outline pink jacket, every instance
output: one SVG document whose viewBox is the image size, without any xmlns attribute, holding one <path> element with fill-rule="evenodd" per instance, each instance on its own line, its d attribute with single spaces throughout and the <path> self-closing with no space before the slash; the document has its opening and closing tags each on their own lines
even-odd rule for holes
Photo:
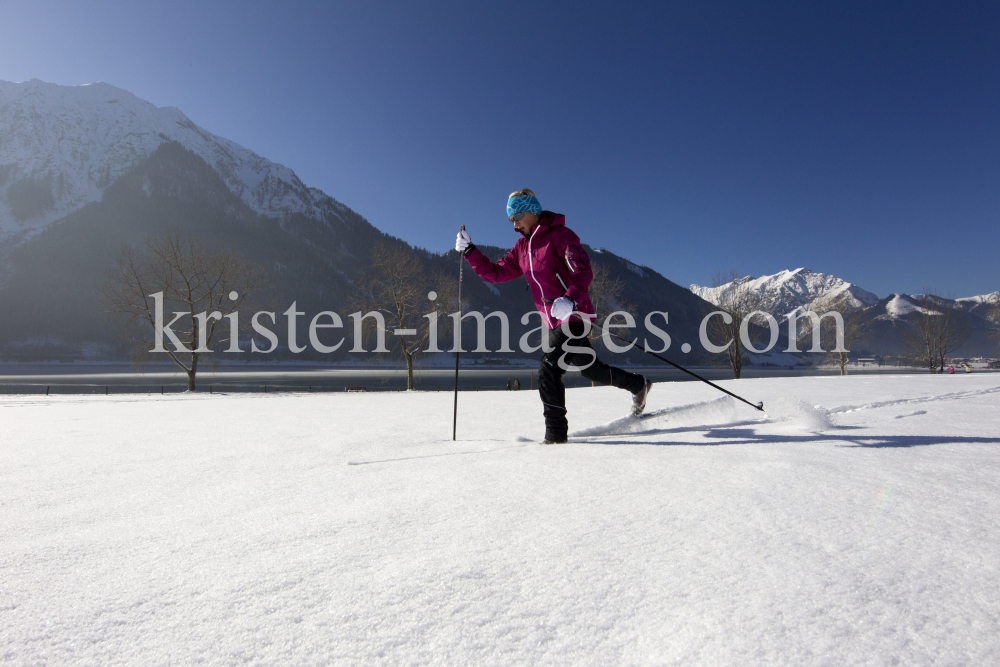
<svg viewBox="0 0 1000 667">
<path fill-rule="evenodd" d="M 552 317 L 550 311 L 552 302 L 558 297 L 566 296 L 576 303 L 575 311 L 593 316 L 596 312 L 588 294 L 588 289 L 593 277 L 589 258 L 582 248 L 578 236 L 565 226 L 565 215 L 543 211 L 540 220 L 528 238 L 522 237 L 505 257 L 494 263 L 476 248 L 467 253 L 466 258 L 477 275 L 491 283 L 507 282 L 525 274 L 537 309 L 542 315 L 548 329 L 559 327 L 559 321 Z M 581 319 L 575 316 L 570 319 Z"/>
</svg>

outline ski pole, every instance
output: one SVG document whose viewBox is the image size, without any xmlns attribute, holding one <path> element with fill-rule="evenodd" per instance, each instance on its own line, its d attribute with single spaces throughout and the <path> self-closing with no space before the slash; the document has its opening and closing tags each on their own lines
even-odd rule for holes
<svg viewBox="0 0 1000 667">
<path fill-rule="evenodd" d="M 593 326 L 614 337 L 637 346 L 644 352 L 688 374 L 722 392 L 762 412 L 764 411 L 762 401 L 755 404 L 751 403 L 745 399 L 725 389 L 681 366 L 657 354 L 650 351 L 642 344 L 637 340 L 630 340 L 611 331 L 599 325 L 595 322 L 591 322 Z"/>
<path fill-rule="evenodd" d="M 455 381 L 454 392 L 453 427 L 453 441 L 456 441 L 457 427 L 457 410 L 458 388 L 460 351 L 456 349 Z M 459 340 L 460 338 L 460 333 L 462 309 L 462 281 L 464 265 L 464 256 L 459 252 L 459 261 L 460 265 L 458 290 L 459 310 L 459 317 L 457 326 L 459 327 Z M 460 231 L 464 231 L 466 226 L 460 225 Z"/>
</svg>

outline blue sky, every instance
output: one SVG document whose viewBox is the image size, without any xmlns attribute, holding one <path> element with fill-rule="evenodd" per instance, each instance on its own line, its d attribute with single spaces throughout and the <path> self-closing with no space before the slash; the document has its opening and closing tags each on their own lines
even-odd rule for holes
<svg viewBox="0 0 1000 667">
<path fill-rule="evenodd" d="M 464 223 L 477 243 L 510 246 L 516 239 L 503 209 L 509 191 L 531 186 L 545 207 L 562 213 L 582 239 L 649 266 L 681 285 L 708 284 L 719 270 L 761 275 L 803 266 L 849 280 L 881 296 L 931 287 L 948 296 L 971 296 L 1000 288 L 1000 4 L 949 2 L 537 3 L 415 2 L 4 2 L 0 30 L 0 80 L 36 79 L 74 85 L 105 80 L 159 106 L 177 106 L 201 126 L 294 169 L 302 179 L 355 209 L 380 229 L 435 252 L 451 248 L 457 226 Z"/>
</svg>

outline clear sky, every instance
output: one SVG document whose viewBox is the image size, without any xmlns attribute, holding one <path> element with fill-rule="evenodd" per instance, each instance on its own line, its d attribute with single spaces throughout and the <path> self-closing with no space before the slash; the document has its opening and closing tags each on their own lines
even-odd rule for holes
<svg viewBox="0 0 1000 667">
<path fill-rule="evenodd" d="M 73 2 L 3 0 L 0 5 L 0 80 L 35 79 L 73 85 L 105 80 L 159 106 L 176 106 L 201 126 L 294 169 L 303 181 L 342 201 L 388 233 L 436 252 L 451 248 L 458 225 L 464 223 L 477 243 L 510 246 L 517 238 L 505 216 L 505 199 L 513 189 L 532 187 L 545 208 L 561 212 L 584 241 L 650 266 L 679 284 L 710 284 L 715 273 L 732 269 L 755 276 L 803 266 L 846 279 L 881 296 L 931 287 L 945 295 L 968 296 L 1000 290 L 1000 2 L 502 2 Z"/>
</svg>

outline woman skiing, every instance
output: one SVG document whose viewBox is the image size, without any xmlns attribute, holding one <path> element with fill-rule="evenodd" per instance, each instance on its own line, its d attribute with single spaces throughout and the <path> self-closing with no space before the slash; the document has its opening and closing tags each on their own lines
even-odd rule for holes
<svg viewBox="0 0 1000 667">
<path fill-rule="evenodd" d="M 566 227 L 564 215 L 542 210 L 537 197 L 530 189 L 522 189 L 511 194 L 507 203 L 507 217 L 522 236 L 505 257 L 493 263 L 473 245 L 469 234 L 463 230 L 458 235 L 455 248 L 464 256 L 478 276 L 492 283 L 503 283 L 525 275 L 536 307 L 549 331 L 549 350 L 542 357 L 539 373 L 539 390 L 545 421 L 545 444 L 565 443 L 568 433 L 563 376 L 568 366 L 579 367 L 583 376 L 593 382 L 610 385 L 630 391 L 633 396 L 632 414 L 638 415 L 644 410 L 651 383 L 645 377 L 606 365 L 596 356 L 585 334 L 586 326 L 582 317 L 595 317 L 595 310 L 587 292 L 593 277 L 589 260 L 576 234 Z"/>
</svg>

